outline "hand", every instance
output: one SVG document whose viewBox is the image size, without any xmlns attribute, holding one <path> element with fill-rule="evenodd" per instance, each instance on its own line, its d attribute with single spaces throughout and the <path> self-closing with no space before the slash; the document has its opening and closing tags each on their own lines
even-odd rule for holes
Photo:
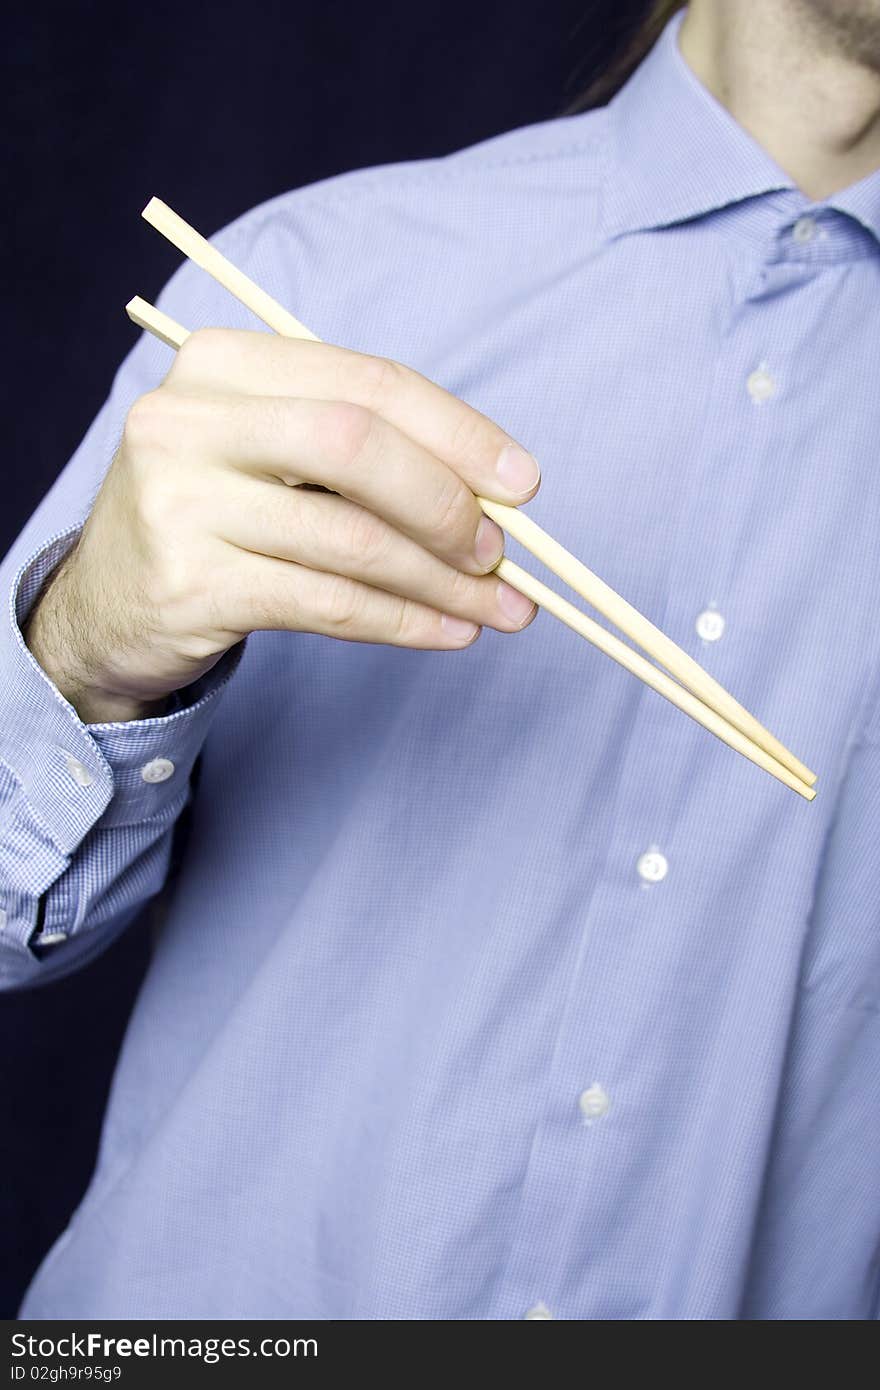
<svg viewBox="0 0 880 1390">
<path fill-rule="evenodd" d="M 85 719 L 143 718 L 169 693 L 198 679 L 235 643 L 259 628 L 304 631 L 355 641 L 449 650 L 470 646 L 485 624 L 504 632 L 519 631 L 535 617 L 535 605 L 490 573 L 503 552 L 503 533 L 479 508 L 475 493 L 516 506 L 532 497 L 539 486 L 538 464 L 490 419 L 406 365 L 324 343 L 290 340 L 265 333 L 209 329 L 190 335 L 160 387 L 136 400 L 127 417 L 123 438 L 75 546 L 52 576 L 30 615 L 25 636 L 32 652 Z"/>
</svg>

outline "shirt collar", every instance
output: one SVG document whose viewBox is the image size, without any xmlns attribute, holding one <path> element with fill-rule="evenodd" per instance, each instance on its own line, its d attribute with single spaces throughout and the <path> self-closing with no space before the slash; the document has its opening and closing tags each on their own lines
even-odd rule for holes
<svg viewBox="0 0 880 1390">
<path fill-rule="evenodd" d="M 811 203 L 790 178 L 696 77 L 679 50 L 678 35 L 684 12 L 680 11 L 669 21 L 654 48 L 607 107 L 613 175 L 606 184 L 604 220 L 607 235 L 671 225 L 773 190 L 793 190 L 808 208 L 832 207 L 855 218 L 880 241 L 880 170 L 818 203 Z"/>
<path fill-rule="evenodd" d="M 821 206 L 827 206 L 848 214 L 859 222 L 880 242 L 880 171 L 875 171 L 858 182 L 828 197 Z"/>
</svg>

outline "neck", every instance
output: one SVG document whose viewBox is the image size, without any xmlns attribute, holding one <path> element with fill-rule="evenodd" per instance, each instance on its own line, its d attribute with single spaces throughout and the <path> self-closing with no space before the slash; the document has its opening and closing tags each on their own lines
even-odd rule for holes
<svg viewBox="0 0 880 1390">
<path fill-rule="evenodd" d="M 844 7 L 831 0 L 691 0 L 679 34 L 680 51 L 695 75 L 810 199 L 818 201 L 880 169 L 880 15 L 875 0 L 853 0 Z"/>
</svg>

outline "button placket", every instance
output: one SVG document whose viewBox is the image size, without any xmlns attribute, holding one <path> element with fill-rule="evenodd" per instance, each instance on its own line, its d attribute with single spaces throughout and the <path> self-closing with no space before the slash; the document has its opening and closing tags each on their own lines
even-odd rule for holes
<svg viewBox="0 0 880 1390">
<path fill-rule="evenodd" d="M 614 830 L 582 919 L 584 939 L 571 989 L 571 1007 L 560 1019 L 552 1073 L 548 1078 L 548 1118 L 537 1130 L 522 1188 L 522 1207 L 530 1233 L 562 1220 L 557 1206 L 560 1162 L 570 1163 L 577 1174 L 577 1215 L 586 1222 L 592 1209 L 601 1210 L 602 1196 L 619 1160 L 621 1136 L 612 1100 L 625 1053 L 620 1022 L 648 951 L 656 949 L 665 968 L 673 951 L 669 906 L 675 912 L 676 877 L 687 872 L 686 852 L 673 837 L 672 807 L 687 805 L 696 763 L 688 739 L 702 739 L 711 751 L 714 741 L 665 703 L 644 694 L 635 704 L 618 759 Z M 683 645 L 717 641 L 734 612 L 731 594 L 740 561 L 742 526 L 755 496 L 765 487 L 769 426 L 783 401 L 787 364 L 769 348 L 789 339 L 777 331 L 777 308 L 761 300 L 763 277 L 754 263 L 738 286 L 728 314 L 721 316 L 718 350 L 707 373 L 696 379 L 687 454 L 689 483 L 676 522 L 665 543 L 666 573 L 652 592 L 651 619 Z M 506 1270 L 505 1316 L 522 1317 L 534 1298 L 535 1281 L 543 1282 L 548 1308 L 553 1306 L 558 1281 L 572 1277 L 572 1268 L 537 1267 L 534 1241 L 526 1234 L 512 1243 Z M 656 1027 L 663 1028 L 663 1000 L 644 979 L 644 1006 Z M 752 384 L 759 402 L 746 385 L 752 373 L 762 373 Z M 675 740 L 683 741 L 683 757 L 674 756 Z M 719 431 L 719 417 L 730 426 Z"/>
<path fill-rule="evenodd" d="M 750 263 L 744 258 L 735 282 L 730 311 L 720 324 L 719 350 L 712 370 L 707 432 L 697 432 L 694 451 L 704 453 L 676 534 L 702 536 L 702 546 L 675 548 L 670 565 L 668 599 L 658 623 L 713 670 L 709 645 L 730 641 L 738 573 L 742 552 L 742 517 L 748 516 L 754 499 L 765 491 L 768 452 L 772 447 L 771 426 L 778 410 L 785 408 L 784 384 L 790 370 L 782 354 L 788 337 L 778 303 L 762 300 L 766 268 L 759 256 Z M 718 416 L 730 421 L 730 429 L 717 430 Z"/>
</svg>

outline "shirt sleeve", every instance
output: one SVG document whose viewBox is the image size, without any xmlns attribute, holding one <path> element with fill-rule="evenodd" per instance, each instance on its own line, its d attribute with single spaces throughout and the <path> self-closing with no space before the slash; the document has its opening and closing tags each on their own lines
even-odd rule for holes
<svg viewBox="0 0 880 1390">
<path fill-rule="evenodd" d="M 0 567 L 0 988 L 11 989 L 40 984 L 78 968 L 107 947 L 161 887 L 168 873 L 174 825 L 190 794 L 190 775 L 225 689 L 241 661 L 247 641 L 236 644 L 202 679 L 175 693 L 159 717 L 120 723 L 84 724 L 26 646 L 21 629 L 44 581 L 75 543 L 120 440 L 127 412 L 136 398 L 159 385 L 172 362 L 172 350 L 144 333 L 119 368 L 105 403 L 76 451 L 33 513 Z M 205 326 L 260 327 L 248 312 L 193 264 L 185 261 L 158 298 L 157 304 L 191 330 Z M 241 223 L 234 223 L 211 240 L 243 269 L 249 265 L 250 239 Z"/>
<path fill-rule="evenodd" d="M 163 885 L 168 869 L 174 824 L 189 797 L 191 772 L 218 705 L 219 698 L 239 664 L 247 641 L 238 642 L 203 678 L 174 694 L 159 717 L 122 722 L 84 724 L 24 643 L 21 627 L 45 579 L 67 554 L 79 532 L 79 526 L 50 538 L 16 573 L 0 641 L 0 975 L 3 988 L 40 983 L 79 967 L 105 947 Z"/>
</svg>

